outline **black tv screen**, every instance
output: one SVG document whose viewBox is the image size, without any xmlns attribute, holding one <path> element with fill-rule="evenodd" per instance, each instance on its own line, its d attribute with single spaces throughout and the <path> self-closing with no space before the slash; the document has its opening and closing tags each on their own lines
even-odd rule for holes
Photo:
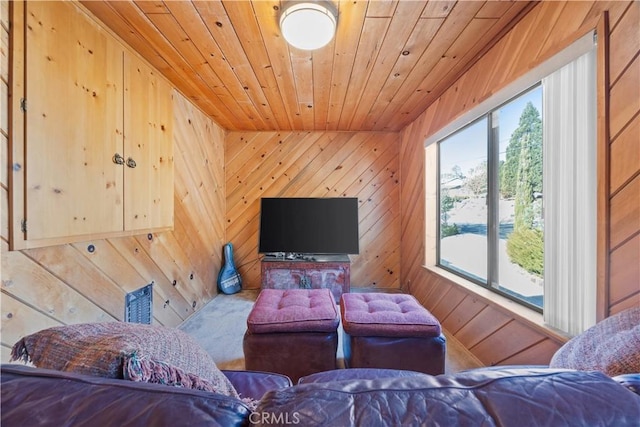
<svg viewBox="0 0 640 427">
<path fill-rule="evenodd" d="M 358 219 L 358 203 L 357 198 L 261 198 L 259 246 L 260 253 L 331 254 L 359 254 Z"/>
</svg>

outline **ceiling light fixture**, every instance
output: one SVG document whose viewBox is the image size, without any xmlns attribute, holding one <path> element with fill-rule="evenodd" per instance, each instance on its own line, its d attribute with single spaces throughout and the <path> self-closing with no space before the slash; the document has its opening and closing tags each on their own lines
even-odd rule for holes
<svg viewBox="0 0 640 427">
<path fill-rule="evenodd" d="M 337 12 L 333 5 L 328 1 L 318 1 L 316 2 L 287 2 L 283 8 L 280 18 L 280 29 L 286 41 L 291 45 L 297 48 L 305 50 L 314 50 L 322 47 L 329 43 L 334 36 L 337 23 Z"/>
</svg>

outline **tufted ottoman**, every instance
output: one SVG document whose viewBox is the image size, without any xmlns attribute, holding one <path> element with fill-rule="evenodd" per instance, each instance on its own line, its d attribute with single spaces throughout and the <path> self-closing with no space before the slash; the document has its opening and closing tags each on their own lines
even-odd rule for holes
<svg viewBox="0 0 640 427">
<path fill-rule="evenodd" d="M 436 375 L 444 373 L 446 346 L 446 339 L 442 333 L 440 324 L 434 316 L 417 302 L 414 296 L 403 294 L 365 293 L 343 294 L 340 301 L 344 334 L 343 348 L 346 368 L 385 368 L 411 370 Z"/>
<path fill-rule="evenodd" d="M 295 384 L 299 378 L 316 372 L 335 369 L 338 340 L 337 327 L 339 323 L 339 317 L 332 293 L 329 289 L 292 289 L 288 290 L 262 289 L 247 319 L 247 331 L 244 336 L 243 347 L 245 359 L 245 366 L 247 370 L 274 372 L 287 375 Z"/>
</svg>

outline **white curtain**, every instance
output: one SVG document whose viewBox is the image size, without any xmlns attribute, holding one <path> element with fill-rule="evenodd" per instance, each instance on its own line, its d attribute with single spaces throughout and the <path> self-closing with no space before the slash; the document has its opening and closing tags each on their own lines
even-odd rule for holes
<svg viewBox="0 0 640 427">
<path fill-rule="evenodd" d="M 573 335 L 579 334 L 596 322 L 596 188 L 597 184 L 596 157 L 596 51 L 594 49 L 543 79 L 544 177 L 543 189 L 544 199 L 544 319 L 547 324 Z"/>
</svg>

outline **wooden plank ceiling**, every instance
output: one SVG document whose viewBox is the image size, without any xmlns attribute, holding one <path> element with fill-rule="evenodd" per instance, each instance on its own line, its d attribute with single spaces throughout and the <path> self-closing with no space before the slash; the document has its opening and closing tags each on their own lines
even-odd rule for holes
<svg viewBox="0 0 640 427">
<path fill-rule="evenodd" d="M 275 0 L 227 1 L 91 1 L 81 1 L 86 7 L 160 71 L 185 95 L 226 130 L 308 130 L 399 131 L 414 120 L 481 54 L 522 17 L 534 3 L 525 1 L 374 1 L 334 0 L 339 10 L 337 35 L 325 48 L 311 52 L 290 48 L 281 36 L 277 23 L 283 2 Z"/>
</svg>

